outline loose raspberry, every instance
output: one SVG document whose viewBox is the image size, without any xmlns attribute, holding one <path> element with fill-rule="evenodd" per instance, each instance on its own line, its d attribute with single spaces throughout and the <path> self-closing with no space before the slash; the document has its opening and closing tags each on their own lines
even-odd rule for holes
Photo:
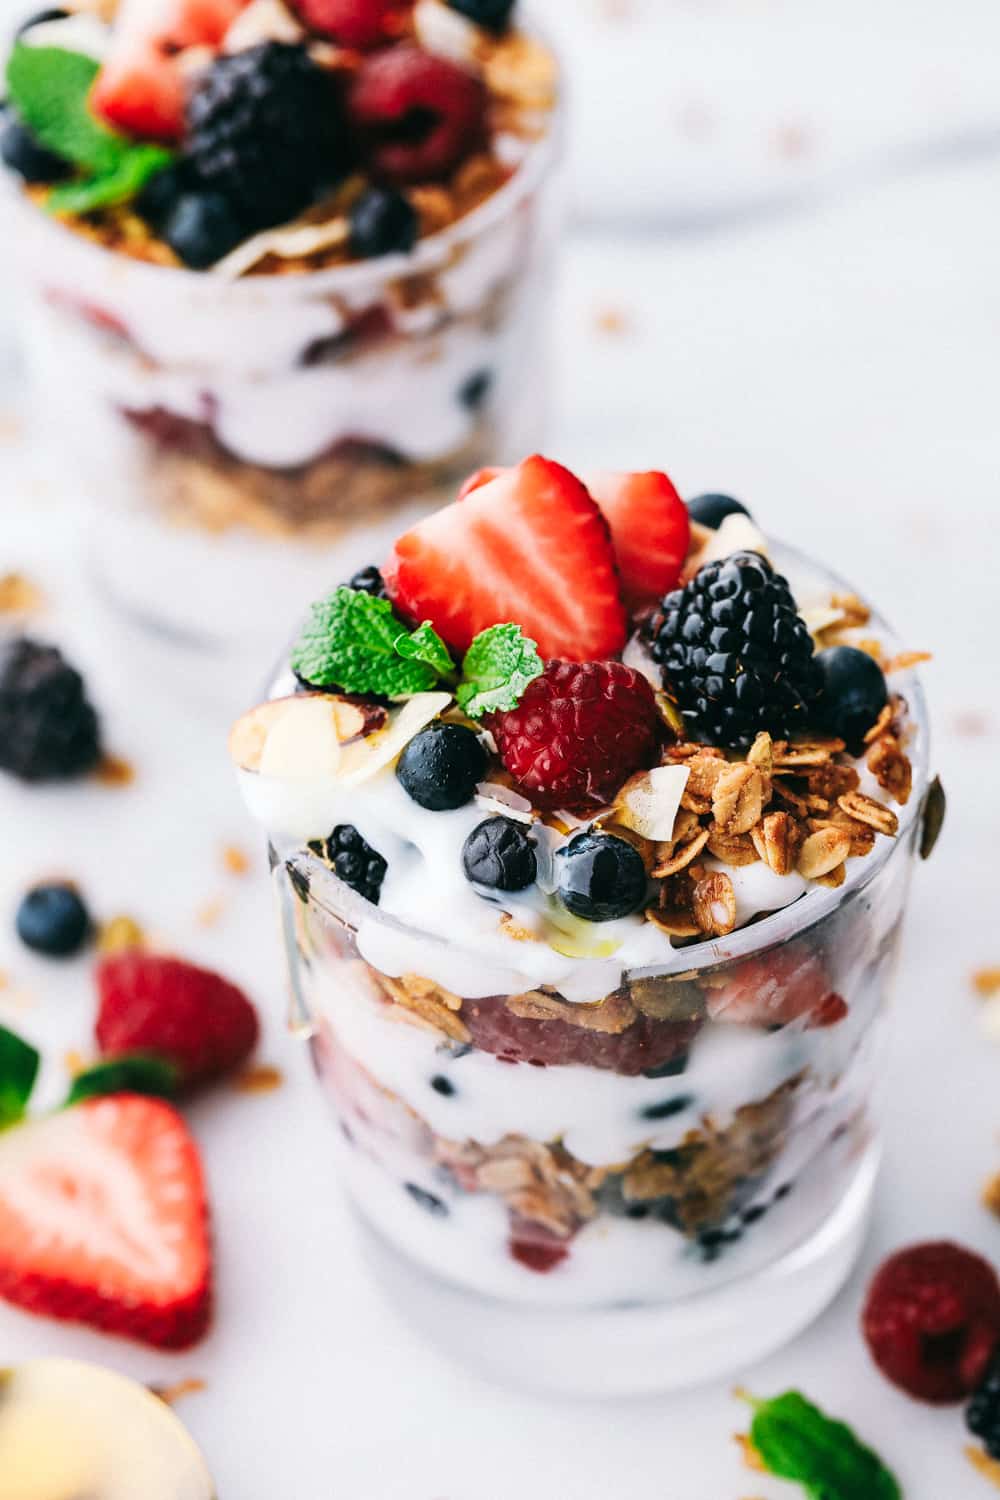
<svg viewBox="0 0 1000 1500">
<path fill-rule="evenodd" d="M 606 805 L 631 774 L 657 764 L 662 725 L 652 689 L 643 675 L 617 661 L 574 663 L 556 659 L 528 686 L 515 710 L 494 715 L 490 724 L 505 768 L 538 805 L 576 810 Z"/>
<path fill-rule="evenodd" d="M 654 1021 L 642 1015 L 622 1033 L 601 1033 L 557 1019 L 541 1020 L 514 1015 L 500 998 L 466 1001 L 462 1011 L 474 1045 L 506 1062 L 541 1066 L 580 1065 L 629 1076 L 654 1073 L 684 1058 L 701 1026 L 698 1020 Z"/>
<path fill-rule="evenodd" d="M 136 1051 L 153 1052 L 178 1066 L 181 1084 L 188 1085 L 215 1078 L 242 1063 L 256 1045 L 259 1027 L 255 1010 L 242 991 L 215 973 L 172 958 L 132 950 L 105 958 L 97 968 L 99 1009 L 95 1032 L 101 1055 L 114 1056 Z"/>
<path fill-rule="evenodd" d="M 747 959 L 734 969 L 723 986 L 707 990 L 707 1009 L 711 1020 L 724 1023 L 781 1026 L 808 1017 L 808 1029 L 828 1027 L 840 1023 L 848 1013 L 847 1003 L 833 989 L 819 959 L 806 946 L 791 944 L 761 956 Z"/>
<path fill-rule="evenodd" d="M 485 132 L 486 92 L 482 80 L 446 59 L 404 44 L 374 55 L 361 66 L 348 97 L 349 113 L 361 136 L 372 168 L 385 181 L 404 184 L 443 178 L 481 143 Z"/>
<path fill-rule="evenodd" d="M 936 1405 L 958 1402 L 975 1390 L 985 1375 L 994 1351 L 1000 1346 L 1000 1283 L 993 1268 L 982 1258 L 948 1241 L 920 1244 L 896 1253 L 883 1264 L 870 1285 L 862 1315 L 863 1332 L 875 1362 L 886 1377 L 913 1397 Z"/>
<path fill-rule="evenodd" d="M 385 42 L 395 30 L 393 23 L 402 17 L 401 0 L 296 0 L 296 8 L 304 23 L 311 29 L 338 42 L 344 46 L 363 50 Z"/>
</svg>

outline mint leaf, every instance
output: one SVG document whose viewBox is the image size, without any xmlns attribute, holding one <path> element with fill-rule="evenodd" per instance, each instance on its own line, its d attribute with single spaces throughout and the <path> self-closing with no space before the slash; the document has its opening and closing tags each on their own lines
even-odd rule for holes
<svg viewBox="0 0 1000 1500">
<path fill-rule="evenodd" d="M 21 1038 L 0 1026 L 0 1129 L 16 1124 L 22 1119 L 38 1073 L 40 1061 L 39 1053 Z"/>
<path fill-rule="evenodd" d="M 394 616 L 389 601 L 341 586 L 330 597 L 313 605 L 309 619 L 291 655 L 292 669 L 314 687 L 336 687 L 346 692 L 379 694 L 391 697 L 405 697 L 434 688 L 441 674 L 427 656 L 439 658 L 444 645 L 433 646 L 425 633 L 410 659 L 404 654 L 412 641 L 425 627 L 411 635 Z"/>
<path fill-rule="evenodd" d="M 479 719 L 488 712 L 509 710 L 515 707 L 527 685 L 543 672 L 543 664 L 534 641 L 524 636 L 517 624 L 503 624 L 489 628 L 475 637 L 462 663 L 462 679 L 457 690 L 457 703 L 470 718 Z"/>
<path fill-rule="evenodd" d="M 20 43 L 15 46 L 7 65 L 6 78 L 9 98 L 18 116 L 43 146 L 81 167 L 101 176 L 115 172 L 123 155 L 130 149 L 129 142 L 100 123 L 89 109 L 89 94 L 100 64 L 85 55 L 53 47 L 36 47 Z"/>
<path fill-rule="evenodd" d="M 155 1055 L 136 1053 L 100 1062 L 75 1077 L 65 1102 L 67 1107 L 90 1098 L 125 1092 L 131 1092 L 158 1097 L 171 1097 L 177 1090 L 179 1073 L 175 1064 Z"/>
<path fill-rule="evenodd" d="M 789 1391 L 771 1400 L 754 1403 L 755 1411 L 749 1438 L 770 1474 L 799 1483 L 811 1500 L 902 1500 L 899 1484 L 877 1455 L 857 1438 L 847 1424 L 831 1419 L 797 1391 Z"/>
<path fill-rule="evenodd" d="M 445 677 L 454 672 L 455 666 L 446 646 L 429 622 L 425 621 L 414 631 L 408 635 L 404 632 L 395 640 L 395 650 L 403 659 L 424 662 L 433 669 L 439 677 Z"/>
<path fill-rule="evenodd" d="M 79 181 L 63 183 L 51 189 L 46 199 L 46 207 L 54 213 L 79 215 L 127 201 L 136 196 L 149 180 L 170 163 L 174 156 L 164 148 L 150 144 L 131 147 L 121 158 L 115 169 L 107 173 Z"/>
</svg>

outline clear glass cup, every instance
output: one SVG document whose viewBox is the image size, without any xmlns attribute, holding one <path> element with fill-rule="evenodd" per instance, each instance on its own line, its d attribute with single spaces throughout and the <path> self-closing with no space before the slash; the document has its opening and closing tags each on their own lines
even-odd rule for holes
<svg viewBox="0 0 1000 1500">
<path fill-rule="evenodd" d="M 272 639 L 285 614 L 290 625 L 306 599 L 330 587 L 334 550 L 352 528 L 371 524 L 405 506 L 417 510 L 439 502 L 449 486 L 486 462 L 514 461 L 540 444 L 544 416 L 545 330 L 560 212 L 558 115 L 506 184 L 465 217 L 404 253 L 309 273 L 251 275 L 238 280 L 140 262 L 82 237 L 49 218 L 11 185 L 9 221 L 19 282 L 16 311 L 33 385 L 36 423 L 76 488 L 91 502 L 86 531 L 103 590 L 128 614 L 174 638 L 222 646 Z"/>
<path fill-rule="evenodd" d="M 509 1383 L 576 1394 L 629 1394 L 698 1383 L 759 1358 L 801 1330 L 832 1298 L 854 1265 L 866 1228 L 879 1156 L 879 1085 L 888 996 L 927 799 L 928 726 L 921 689 L 911 676 L 903 689 L 912 728 L 913 789 L 894 839 L 880 839 L 868 858 L 852 860 L 840 889 L 814 887 L 792 904 L 724 937 L 677 948 L 669 964 L 627 972 L 599 1005 L 575 1007 L 574 1025 L 544 1012 L 552 996 L 501 991 L 483 963 L 440 937 L 406 927 L 356 895 L 306 849 L 271 849 L 290 972 L 294 1022 L 311 1041 L 316 1069 L 339 1123 L 337 1161 L 363 1227 L 367 1258 L 404 1314 L 452 1354 Z M 516 1041 L 522 1061 L 505 1060 L 498 1030 Z"/>
</svg>

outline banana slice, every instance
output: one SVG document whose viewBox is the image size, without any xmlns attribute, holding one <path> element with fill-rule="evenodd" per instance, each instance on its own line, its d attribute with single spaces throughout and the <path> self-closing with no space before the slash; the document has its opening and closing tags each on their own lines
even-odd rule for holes
<svg viewBox="0 0 1000 1500">
<path fill-rule="evenodd" d="M 215 1487 L 197 1447 L 173 1412 L 143 1386 L 102 1367 L 66 1359 L 42 1358 L 0 1372 L 0 1500 L 138 1500 L 215 1500 Z"/>
</svg>

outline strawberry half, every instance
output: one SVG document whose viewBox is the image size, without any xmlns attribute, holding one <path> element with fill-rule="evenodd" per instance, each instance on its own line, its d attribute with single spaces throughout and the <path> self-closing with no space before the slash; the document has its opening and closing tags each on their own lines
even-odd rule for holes
<svg viewBox="0 0 1000 1500">
<path fill-rule="evenodd" d="M 721 988 L 706 990 L 708 1017 L 715 1022 L 781 1026 L 807 1017 L 806 1029 L 820 1029 L 838 1024 L 849 1014 L 846 1002 L 832 987 L 818 958 L 806 948 L 794 944 L 757 957 L 751 957 L 738 965 Z"/>
<path fill-rule="evenodd" d="M 0 1297 L 30 1312 L 85 1324 L 162 1348 L 181 1349 L 198 1341 L 208 1326 L 211 1304 L 211 1256 L 203 1175 L 196 1146 L 179 1114 L 167 1103 L 128 1093 L 93 1100 L 0 1133 Z"/>
<path fill-rule="evenodd" d="M 665 472 L 651 471 L 643 473 L 598 472 L 587 477 L 587 487 L 609 522 L 625 600 L 631 608 L 661 597 L 678 584 L 690 541 L 690 523 L 688 509 Z"/>
<path fill-rule="evenodd" d="M 482 483 L 461 500 L 433 514 L 398 539 L 382 573 L 391 600 L 404 614 L 417 621 L 429 620 L 453 650 L 464 653 L 475 635 L 492 625 L 512 621 L 537 643 L 542 657 L 582 661 L 600 659 L 620 654 L 626 639 L 626 621 L 607 523 L 583 485 L 565 467 L 536 455 Z"/>
</svg>

